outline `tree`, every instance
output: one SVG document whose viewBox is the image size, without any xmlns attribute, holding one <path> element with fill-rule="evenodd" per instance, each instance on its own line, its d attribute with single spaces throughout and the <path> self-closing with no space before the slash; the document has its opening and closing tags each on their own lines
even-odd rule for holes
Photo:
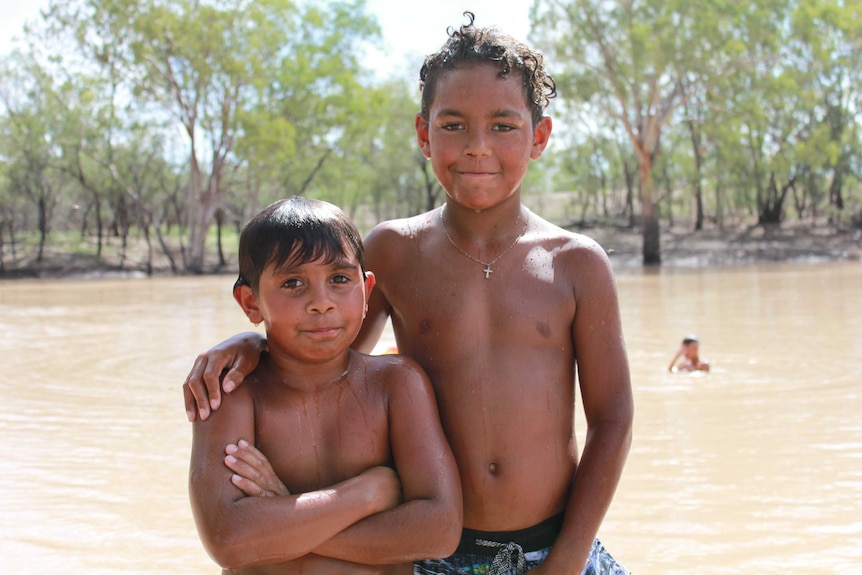
<svg viewBox="0 0 862 575">
<path fill-rule="evenodd" d="M 613 118 L 622 125 L 634 149 L 638 161 L 643 239 L 643 263 L 647 265 L 661 263 L 659 216 L 652 169 L 661 150 L 662 133 L 677 111 L 693 96 L 712 83 L 712 78 L 730 70 L 736 63 L 722 60 L 725 53 L 720 49 L 732 33 L 733 5 L 705 0 L 623 0 L 610 2 L 599 0 L 537 0 L 532 13 L 533 35 L 563 69 L 558 75 L 561 90 L 572 94 L 596 110 Z"/>
<path fill-rule="evenodd" d="M 819 100 L 817 107 L 822 125 L 822 135 L 816 146 L 826 150 L 828 156 L 823 164 L 824 175 L 828 182 L 828 202 L 834 214 L 839 214 L 845 207 L 844 191 L 845 183 L 853 177 L 853 164 L 862 161 L 862 144 L 858 113 L 862 106 L 862 7 L 859 2 L 840 2 L 832 0 L 802 0 L 792 17 L 792 30 L 796 41 L 793 46 L 798 57 L 807 60 L 816 74 L 814 81 Z"/>
<path fill-rule="evenodd" d="M 25 199 L 36 209 L 39 238 L 37 261 L 42 261 L 55 207 L 66 185 L 57 176 L 57 143 L 54 135 L 60 132 L 61 114 L 53 78 L 32 58 L 17 53 L 16 57 L 6 60 L 0 79 L 0 99 L 5 109 L 5 120 L 2 125 L 2 154 L 6 159 L 6 176 L 9 195 Z"/>
<path fill-rule="evenodd" d="M 246 135 L 264 130 L 253 123 L 269 119 L 265 114 L 245 113 L 269 105 L 288 124 L 300 125 L 293 133 L 302 135 L 302 126 L 324 119 L 320 112 L 333 111 L 336 118 L 342 109 L 332 105 L 334 96 L 347 97 L 345 87 L 355 86 L 355 69 L 350 67 L 356 60 L 354 44 L 374 30 L 363 13 L 364 4 L 333 4 L 327 9 L 281 0 L 171 0 L 164 2 L 134 2 L 126 0 L 82 0 L 70 3 L 53 0 L 48 13 L 62 29 L 73 31 L 85 53 L 102 66 L 122 66 L 129 81 L 128 94 L 146 108 L 171 114 L 181 126 L 188 149 L 188 184 L 186 198 L 188 241 L 185 267 L 192 272 L 203 272 L 207 233 L 225 199 L 230 175 L 243 161 L 235 154 L 238 141 Z M 316 159 L 321 165 L 328 155 L 326 147 L 339 136 L 337 123 L 324 123 L 325 128 L 311 131 L 309 139 L 300 141 L 313 145 L 293 150 L 316 148 L 324 150 Z M 282 109 L 287 94 L 283 89 L 263 89 L 287 78 L 291 87 L 304 78 L 301 88 L 310 107 Z M 245 149 L 259 151 L 261 147 L 249 146 Z M 312 178 L 315 172 L 311 169 L 305 176 Z M 261 99 L 262 93 L 274 98 Z"/>
</svg>

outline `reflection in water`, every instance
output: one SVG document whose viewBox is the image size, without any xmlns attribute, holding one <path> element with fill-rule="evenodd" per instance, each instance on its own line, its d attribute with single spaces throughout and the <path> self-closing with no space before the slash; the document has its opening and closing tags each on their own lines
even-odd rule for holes
<svg viewBox="0 0 862 575">
<path fill-rule="evenodd" d="M 862 355 L 862 264 L 844 263 L 657 272 L 621 271 L 618 282 L 636 399 L 635 440 L 620 489 L 599 535 L 609 550 L 637 575 L 763 572 L 854 572 L 862 563 Z M 0 392 L 0 470 L 0 569 L 10 573 L 217 573 L 197 539 L 188 502 L 186 481 L 191 429 L 184 416 L 180 386 L 195 354 L 225 336 L 251 328 L 229 294 L 233 278 L 225 277 L 82 281 L 19 281 L 0 284 Z M 683 334 L 699 333 L 702 355 L 713 363 L 710 375 L 669 374 L 665 369 Z M 392 345 L 391 337 L 379 346 L 381 352 Z M 577 422 L 582 443 L 583 421 Z"/>
</svg>

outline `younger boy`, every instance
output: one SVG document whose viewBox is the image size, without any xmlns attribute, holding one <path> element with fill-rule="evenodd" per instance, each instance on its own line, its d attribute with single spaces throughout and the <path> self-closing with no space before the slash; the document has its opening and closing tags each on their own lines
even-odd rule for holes
<svg viewBox="0 0 862 575">
<path fill-rule="evenodd" d="M 369 301 L 369 315 L 354 347 L 370 351 L 390 317 L 399 352 L 414 358 L 427 372 L 436 394 L 443 426 L 458 464 L 462 484 L 465 527 L 457 553 L 444 559 L 416 562 L 415 574 L 519 573 L 626 574 L 595 538 L 619 481 L 630 444 L 633 413 L 631 386 L 614 278 L 606 253 L 590 238 L 561 229 L 537 216 L 521 204 L 521 185 L 531 160 L 540 158 L 550 138 L 552 122 L 543 112 L 556 91 L 553 79 L 545 73 L 541 54 L 496 29 L 476 28 L 468 12 L 469 23 L 454 31 L 440 51 L 427 58 L 421 72 L 422 108 L 415 121 L 418 144 L 446 193 L 446 205 L 416 217 L 379 223 L 367 238 L 368 262 L 379 282 Z M 242 336 L 201 355 L 184 386 L 189 418 L 206 417 L 220 402 L 219 376 L 226 368 L 225 391 L 237 389 L 262 343 L 257 336 Z M 580 459 L 573 423 L 576 373 L 588 430 Z"/>
<path fill-rule="evenodd" d="M 250 383 L 233 393 L 210 419 L 194 423 L 189 486 L 192 506 L 199 534 L 209 554 L 229 573 L 393 573 L 410 573 L 413 559 L 450 554 L 457 545 L 461 524 L 461 495 L 454 461 L 441 428 L 433 392 L 426 375 L 411 359 L 392 355 L 373 357 L 348 349 L 361 328 L 375 276 L 366 272 L 362 242 L 354 225 L 339 208 L 324 202 L 296 197 L 274 203 L 249 222 L 241 234 L 239 253 L 240 276 L 234 288 L 234 297 L 252 323 L 265 325 L 269 350 L 248 377 Z M 268 480 L 279 497 L 247 497 L 239 488 L 243 479 L 232 475 L 224 462 L 236 467 L 249 460 L 241 453 L 247 442 L 258 447 L 268 461 Z"/>
<path fill-rule="evenodd" d="M 671 372 L 697 372 L 695 371 L 710 372 L 710 367 L 708 361 L 701 359 L 699 355 L 699 342 L 696 335 L 690 334 L 683 339 L 681 346 L 667 368 Z"/>
</svg>

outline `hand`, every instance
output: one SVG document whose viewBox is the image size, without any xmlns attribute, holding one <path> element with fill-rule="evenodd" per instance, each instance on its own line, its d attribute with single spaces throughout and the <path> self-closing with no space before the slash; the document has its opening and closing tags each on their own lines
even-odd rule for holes
<svg viewBox="0 0 862 575">
<path fill-rule="evenodd" d="M 229 444 L 225 450 L 227 454 L 224 461 L 226 466 L 235 473 L 231 478 L 231 482 L 248 496 L 265 496 L 270 497 L 291 495 L 289 491 L 274 471 L 270 463 L 263 453 L 242 439 L 236 444 Z"/>
<path fill-rule="evenodd" d="M 217 410 L 220 404 L 222 386 L 225 393 L 229 393 L 242 384 L 244 378 L 254 370 L 262 352 L 266 350 L 267 340 L 257 332 L 248 332 L 233 336 L 198 356 L 183 385 L 183 392 L 188 420 L 193 423 L 199 415 L 202 422 L 208 418 L 211 410 Z"/>
<path fill-rule="evenodd" d="M 382 466 L 376 466 L 361 473 L 359 477 L 363 479 L 371 482 L 372 488 L 371 496 L 374 507 L 380 512 L 393 508 L 399 505 L 403 502 L 403 498 L 400 480 L 396 471 L 390 467 Z"/>
</svg>

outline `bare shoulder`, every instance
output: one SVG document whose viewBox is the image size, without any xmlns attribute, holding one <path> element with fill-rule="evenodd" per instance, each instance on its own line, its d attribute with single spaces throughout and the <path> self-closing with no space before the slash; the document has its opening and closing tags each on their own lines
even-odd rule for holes
<svg viewBox="0 0 862 575">
<path fill-rule="evenodd" d="M 405 355 L 394 354 L 374 355 L 361 354 L 354 351 L 361 357 L 368 380 L 383 387 L 389 393 L 394 392 L 425 392 L 430 390 L 430 383 L 426 374 L 416 361 Z"/>
<path fill-rule="evenodd" d="M 415 360 L 405 355 L 395 354 L 371 355 L 353 352 L 361 356 L 366 371 L 370 377 L 374 377 L 380 381 L 399 380 L 420 380 L 425 377 L 425 373 Z"/>
<path fill-rule="evenodd" d="M 402 242 L 414 242 L 423 234 L 432 227 L 434 210 L 412 217 L 388 220 L 378 223 L 369 233 L 365 239 L 366 249 L 371 250 L 383 246 L 390 247 L 394 241 L 398 246 Z"/>
<path fill-rule="evenodd" d="M 533 239 L 537 246 L 554 254 L 554 258 L 563 264 L 562 268 L 568 272 L 570 280 L 579 284 L 583 284 L 597 280 L 604 282 L 613 275 L 609 258 L 606 251 L 597 241 L 586 235 L 564 229 L 533 214 L 531 218 L 536 235 Z"/>
</svg>

